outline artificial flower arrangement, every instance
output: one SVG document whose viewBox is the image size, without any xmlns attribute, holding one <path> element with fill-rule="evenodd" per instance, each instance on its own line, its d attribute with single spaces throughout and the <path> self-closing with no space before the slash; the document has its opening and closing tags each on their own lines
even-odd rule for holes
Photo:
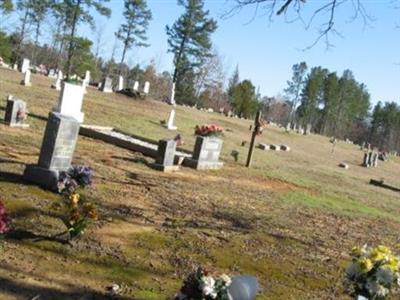
<svg viewBox="0 0 400 300">
<path fill-rule="evenodd" d="M 197 135 L 205 137 L 218 137 L 223 136 L 223 130 L 225 130 L 221 127 L 213 124 L 211 125 L 206 125 L 208 124 L 200 126 L 196 125 L 195 130 L 195 135 Z"/>
<path fill-rule="evenodd" d="M 17 111 L 16 120 L 19 124 L 20 123 L 24 122 L 27 118 L 28 114 L 28 112 L 22 109 L 20 109 Z"/>
<path fill-rule="evenodd" d="M 347 268 L 346 273 L 348 282 L 353 286 L 355 297 L 361 296 L 367 299 L 380 300 L 385 299 L 391 291 L 392 289 L 400 287 L 400 270 L 399 257 L 394 255 L 388 247 L 381 245 L 375 248 L 365 245 L 361 247 L 354 247 L 352 251 L 352 264 Z"/>
<path fill-rule="evenodd" d="M 0 200 L 0 239 L 3 239 L 5 234 L 7 234 L 10 230 L 10 219 L 5 207 L 5 206 Z"/>
<path fill-rule="evenodd" d="M 231 278 L 225 274 L 218 276 L 213 276 L 208 272 L 201 268 L 198 268 L 195 272 L 191 273 L 186 279 L 183 286 L 178 294 L 175 299 L 178 300 L 209 300 L 213 299 L 220 300 L 230 300 L 231 298 L 228 293 L 228 289 L 231 283 Z"/>
<path fill-rule="evenodd" d="M 79 236 L 83 234 L 85 230 L 92 220 L 97 220 L 97 211 L 95 206 L 93 203 L 86 201 L 85 197 L 79 193 L 79 190 L 91 185 L 91 180 L 93 173 L 92 169 L 86 166 L 76 166 L 78 167 L 73 167 L 67 172 L 62 172 L 59 177 L 58 188 L 59 191 L 64 197 L 63 207 L 66 212 L 66 216 L 62 218 L 62 220 L 66 227 L 71 239 Z"/>
<path fill-rule="evenodd" d="M 259 122 L 259 125 L 257 129 L 258 129 L 257 131 L 257 135 L 261 135 L 263 131 L 267 126 L 268 122 L 263 119 L 262 118 Z"/>
</svg>

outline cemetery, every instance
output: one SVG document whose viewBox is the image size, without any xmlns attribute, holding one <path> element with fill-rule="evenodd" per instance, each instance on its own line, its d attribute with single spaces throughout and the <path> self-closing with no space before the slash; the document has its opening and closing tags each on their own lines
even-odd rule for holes
<svg viewBox="0 0 400 300">
<path fill-rule="evenodd" d="M 0 68 L 2 87 L 0 91 L 0 110 L 7 121 L 1 125 L 0 162 L 0 186 L 1 198 L 12 217 L 14 231 L 4 242 L 3 257 L 14 265 L 3 262 L 0 276 L 6 282 L 7 290 L 0 289 L 0 295 L 34 297 L 38 294 L 59 299 L 90 296 L 100 299 L 112 290 L 131 299 L 165 299 L 175 293 L 182 281 L 182 270 L 190 267 L 195 257 L 207 265 L 210 261 L 221 272 L 254 276 L 262 289 L 256 299 L 289 299 L 291 294 L 308 295 L 325 298 L 329 294 L 343 295 L 341 281 L 342 265 L 348 258 L 343 246 L 348 249 L 368 231 L 368 240 L 378 239 L 382 232 L 388 233 L 380 243 L 392 243 L 398 226 L 400 209 L 397 188 L 384 188 L 380 186 L 399 186 L 400 160 L 392 157 L 375 168 L 363 168 L 363 151 L 356 145 L 337 140 L 333 155 L 329 138 L 315 135 L 288 134 L 285 128 L 271 125 L 262 129 L 263 135 L 255 135 L 255 144 L 271 150 L 254 149 L 251 168 L 245 168 L 247 150 L 251 143 L 252 132 L 256 132 L 254 121 L 226 117 L 222 114 L 211 114 L 179 105 L 175 106 L 174 130 L 170 130 L 157 121 L 170 115 L 171 105 L 151 100 L 133 100 L 120 93 L 105 93 L 92 88 L 83 96 L 82 87 L 63 84 L 61 91 L 49 88 L 53 79 L 33 74 L 29 91 L 20 86 L 20 72 Z M 61 175 L 70 166 L 89 166 L 93 173 L 93 187 L 82 192 L 83 197 L 95 199 L 97 220 L 81 238 L 69 241 L 59 234 L 63 229 L 56 204 L 60 196 L 54 192 Z M 10 101 L 21 101 L 23 111 L 29 106 L 28 127 L 9 127 L 7 111 L 17 114 Z M 224 128 L 223 136 L 210 140 L 193 134 L 207 129 L 200 124 L 218 124 Z M 179 147 L 174 139 L 179 132 L 186 142 Z M 370 178 L 385 178 L 385 183 L 369 184 Z M 304 278 L 303 288 L 298 288 L 298 277 Z M 346 162 L 343 170 L 336 168 L 342 161 Z"/>
<path fill-rule="evenodd" d="M 400 299 L 400 108 L 396 83 L 398 49 L 389 33 L 398 22 L 397 7 L 362 1 L 295 1 L 235 0 L 226 2 L 197 0 L 160 1 L 130 0 L 50 1 L 2 0 L 0 7 L 0 300 L 263 300 L 300 299 L 388 300 Z M 371 46 L 387 44 L 384 55 Z M 368 34 L 358 34 L 354 27 L 360 23 Z M 385 20 L 377 27 L 372 11 Z"/>
</svg>

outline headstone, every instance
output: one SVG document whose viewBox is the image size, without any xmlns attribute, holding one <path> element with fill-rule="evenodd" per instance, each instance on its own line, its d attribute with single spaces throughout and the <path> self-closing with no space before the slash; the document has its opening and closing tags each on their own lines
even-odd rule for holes
<svg viewBox="0 0 400 300">
<path fill-rule="evenodd" d="M 235 150 L 232 150 L 231 155 L 234 159 L 236 163 L 238 161 L 239 157 L 239 151 Z"/>
<path fill-rule="evenodd" d="M 281 150 L 281 146 L 280 145 L 272 144 L 270 145 L 270 149 L 276 151 L 280 151 Z"/>
<path fill-rule="evenodd" d="M 56 73 L 54 69 L 50 69 L 48 75 L 48 77 L 55 78 L 56 77 Z"/>
<path fill-rule="evenodd" d="M 174 124 L 175 116 L 175 111 L 176 110 L 172 109 L 169 116 L 166 126 L 167 129 L 170 130 L 177 130 L 177 128 Z"/>
<path fill-rule="evenodd" d="M 291 130 L 291 124 L 292 123 L 288 122 L 285 129 L 286 129 L 286 132 L 290 132 Z"/>
<path fill-rule="evenodd" d="M 15 99 L 11 96 L 9 96 L 7 100 L 4 122 L 4 123 L 10 126 L 11 127 L 21 127 L 25 128 L 30 126 L 29 125 L 24 123 L 27 117 L 26 103 L 24 101 L 17 99 Z"/>
<path fill-rule="evenodd" d="M 368 167 L 368 159 L 369 155 L 366 151 L 366 153 L 364 153 L 363 164 L 364 167 Z"/>
<path fill-rule="evenodd" d="M 215 111 L 211 108 L 209 108 L 208 107 L 207 112 L 212 113 Z"/>
<path fill-rule="evenodd" d="M 21 81 L 21 85 L 28 86 L 28 87 L 32 85 L 30 81 L 31 73 L 31 72 L 28 68 L 24 74 L 24 79 Z"/>
<path fill-rule="evenodd" d="M 286 145 L 285 146 L 284 144 L 280 146 L 280 150 L 285 151 L 290 151 L 290 147 Z"/>
<path fill-rule="evenodd" d="M 146 96 L 147 94 L 148 96 L 150 87 L 150 82 L 146 81 L 144 85 L 143 92 Z"/>
<path fill-rule="evenodd" d="M 170 96 L 169 101 L 170 104 L 175 106 L 176 105 L 175 98 L 175 89 L 176 85 L 175 82 L 173 82 L 171 88 Z"/>
<path fill-rule="evenodd" d="M 124 80 L 122 76 L 119 76 L 118 81 L 118 87 L 117 91 L 122 91 L 124 88 Z"/>
<path fill-rule="evenodd" d="M 158 146 L 158 150 L 155 164 L 152 166 L 158 170 L 165 172 L 175 171 L 179 169 L 179 166 L 175 166 L 174 163 L 176 148 L 177 144 L 176 141 L 171 139 L 172 140 L 159 140 Z"/>
<path fill-rule="evenodd" d="M 83 81 L 87 84 L 85 85 L 89 85 L 90 81 L 90 71 L 87 70 L 85 74 L 84 80 Z"/>
<path fill-rule="evenodd" d="M 370 167 L 372 166 L 373 162 L 373 157 L 372 159 L 373 155 L 373 153 L 371 150 L 368 154 L 368 159 L 367 166 Z"/>
<path fill-rule="evenodd" d="M 112 79 L 109 77 L 105 77 L 102 82 L 102 84 L 100 90 L 105 93 L 112 93 Z"/>
<path fill-rule="evenodd" d="M 135 91 L 138 91 L 139 89 L 139 81 L 135 81 L 133 86 L 133 90 Z"/>
<path fill-rule="evenodd" d="M 349 169 L 349 165 L 343 162 L 342 161 L 339 165 L 339 167 L 346 169 Z"/>
<path fill-rule="evenodd" d="M 52 87 L 56 89 L 58 91 L 62 90 L 61 89 L 61 85 L 63 78 L 63 74 L 61 70 L 59 70 L 57 76 L 55 84 L 52 85 Z"/>
<path fill-rule="evenodd" d="M 379 154 L 376 152 L 374 152 L 372 156 L 372 165 L 373 167 L 377 167 L 378 166 L 378 162 Z"/>
<path fill-rule="evenodd" d="M 27 73 L 25 72 L 29 69 L 30 65 L 30 60 L 25 58 L 24 57 L 21 67 L 21 72 L 23 73 Z"/>
<path fill-rule="evenodd" d="M 270 145 L 268 144 L 260 143 L 258 146 L 259 149 L 264 150 L 270 150 Z"/>
<path fill-rule="evenodd" d="M 84 113 L 81 112 L 82 105 L 83 101 L 83 93 L 84 91 L 82 86 L 77 85 L 63 81 L 62 88 L 60 95 L 59 100 L 57 107 L 55 107 L 53 111 L 59 113 L 60 115 L 67 116 L 71 117 L 75 119 L 80 123 L 83 123 L 84 117 Z"/>
<path fill-rule="evenodd" d="M 78 137 L 80 124 L 73 118 L 61 115 L 58 113 L 50 112 L 40 152 L 38 163 L 37 165 L 28 165 L 24 172 L 24 179 L 27 181 L 32 182 L 51 190 L 57 190 L 57 183 L 59 179 L 59 175 L 61 171 L 66 171 L 70 168 L 73 155 Z"/>
<path fill-rule="evenodd" d="M 13 70 L 17 71 L 18 69 L 18 65 L 16 64 L 13 65 Z"/>
<path fill-rule="evenodd" d="M 198 136 L 197 135 L 194 149 L 192 158 L 189 162 L 189 166 L 199 170 L 200 169 L 218 169 L 222 167 L 223 163 L 219 159 L 220 154 L 222 147 L 223 142 L 220 138 Z"/>
<path fill-rule="evenodd" d="M 310 135 L 311 133 L 312 124 L 308 123 L 306 127 L 306 129 L 304 133 L 306 135 Z"/>
</svg>

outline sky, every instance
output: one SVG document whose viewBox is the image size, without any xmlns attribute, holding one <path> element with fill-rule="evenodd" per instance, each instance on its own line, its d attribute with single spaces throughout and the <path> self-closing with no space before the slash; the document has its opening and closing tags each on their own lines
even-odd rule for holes
<svg viewBox="0 0 400 300">
<path fill-rule="evenodd" d="M 395 28 L 400 25 L 400 3 L 392 0 L 361 0 L 370 19 L 366 25 L 361 15 L 354 19 L 353 3 L 357 0 L 349 0 L 337 9 L 335 19 L 335 27 L 339 34 L 331 37 L 329 41 L 333 46 L 327 49 L 324 39 L 308 50 L 304 50 L 315 42 L 321 24 L 327 21 L 329 15 L 325 13 L 314 19 L 307 30 L 304 23 L 308 22 L 313 12 L 326 2 L 321 0 L 307 1 L 302 8 L 302 21 L 293 21 L 295 14 L 290 11 L 287 16 L 274 16 L 271 20 L 265 8 L 261 7 L 256 12 L 254 6 L 244 9 L 228 18 L 221 17 L 234 5 L 234 0 L 205 0 L 205 7 L 210 11 L 210 15 L 218 21 L 218 28 L 212 36 L 213 45 L 223 60 L 228 79 L 238 64 L 241 81 L 249 78 L 264 96 L 275 96 L 282 93 L 292 75 L 292 65 L 304 61 L 311 67 L 320 65 L 340 75 L 346 69 L 352 70 L 357 81 L 365 83 L 371 95 L 372 102 L 383 101 L 395 101 L 400 104 L 400 29 Z M 166 31 L 164 26 L 173 24 L 183 11 L 177 4 L 177 0 L 148 0 L 148 4 L 154 16 L 149 26 L 148 35 L 150 46 L 146 48 L 135 48 L 129 51 L 126 61 L 129 65 L 139 64 L 145 67 L 153 58 L 159 71 L 173 71 L 172 56 L 168 51 Z M 115 41 L 114 33 L 123 21 L 123 0 L 111 0 L 107 5 L 113 10 L 109 19 L 95 15 L 96 25 L 100 29 L 103 42 L 102 56 L 109 60 Z M 94 42 L 96 34 L 87 27 L 81 25 L 78 30 L 81 35 L 90 37 Z M 117 62 L 122 51 L 117 51 Z"/>
</svg>

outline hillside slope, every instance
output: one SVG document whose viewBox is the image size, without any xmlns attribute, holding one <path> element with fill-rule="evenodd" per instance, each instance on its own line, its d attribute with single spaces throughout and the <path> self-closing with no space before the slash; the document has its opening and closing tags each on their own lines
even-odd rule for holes
<svg viewBox="0 0 400 300">
<path fill-rule="evenodd" d="M 246 273 L 257 276 L 263 289 L 258 299 L 344 299 L 343 270 L 349 259 L 348 252 L 355 245 L 380 243 L 395 247 L 399 241 L 400 213 L 399 193 L 368 185 L 369 180 L 384 178 L 388 184 L 400 187 L 400 162 L 398 158 L 368 169 L 360 166 L 363 154 L 357 146 L 339 142 L 333 155 L 328 138 L 316 135 L 306 136 L 285 133 L 282 129 L 271 126 L 258 138 L 258 142 L 286 144 L 292 148 L 290 152 L 255 151 L 253 168 L 247 169 L 244 164 L 248 148 L 239 146 L 243 140 L 249 140 L 251 121 L 229 118 L 216 113 L 208 113 L 185 107 L 177 106 L 176 124 L 185 141 L 185 148 L 192 149 L 194 142 L 193 127 L 198 124 L 215 123 L 226 128 L 222 158 L 226 165 L 219 171 L 196 171 L 186 168 L 174 174 L 164 174 L 147 167 L 153 159 L 90 138 L 79 137 L 73 163 L 89 165 L 95 170 L 94 187 L 86 195 L 95 200 L 100 210 L 100 221 L 72 246 L 44 238 L 62 232 L 62 225 L 53 208 L 61 197 L 24 182 L 21 177 L 25 164 L 37 162 L 47 114 L 57 102 L 58 92 L 50 88 L 52 81 L 42 76 L 32 75 L 32 88 L 19 85 L 22 75 L 14 71 L 0 69 L 0 116 L 4 112 L 5 100 L 9 93 L 26 101 L 31 114 L 28 120 L 30 129 L 15 129 L 0 124 L 0 196 L 10 211 L 17 231 L 25 233 L 6 239 L 0 262 L 0 299 L 29 299 L 41 294 L 41 299 L 79 299 L 91 295 L 95 299 L 103 299 L 106 286 L 116 283 L 122 286 L 121 299 L 165 299 L 174 295 L 191 266 L 200 263 L 217 271 L 232 274 Z M 167 118 L 171 107 L 166 104 L 150 100 L 135 100 L 118 94 L 104 94 L 90 87 L 84 101 L 85 124 L 115 127 L 134 134 L 156 139 L 176 136 L 158 122 Z M 233 149 L 240 151 L 239 162 L 235 163 L 230 155 Z M 341 160 L 351 165 L 349 170 L 337 168 Z"/>
</svg>

